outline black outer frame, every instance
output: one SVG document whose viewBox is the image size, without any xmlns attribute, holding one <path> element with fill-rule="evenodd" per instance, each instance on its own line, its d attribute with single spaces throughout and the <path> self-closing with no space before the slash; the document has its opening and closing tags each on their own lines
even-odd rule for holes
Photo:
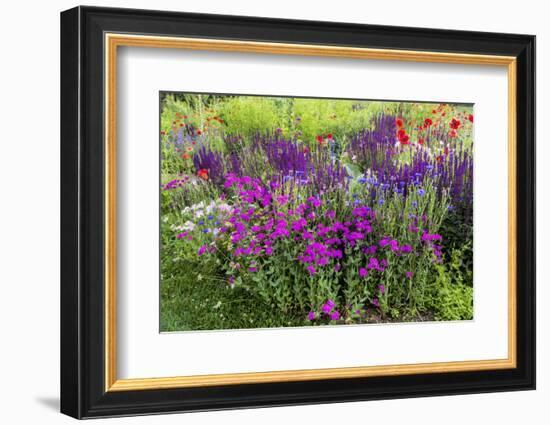
<svg viewBox="0 0 550 425">
<path fill-rule="evenodd" d="M 289 405 L 535 389 L 535 36 L 321 22 L 91 7 L 80 6 L 61 13 L 61 412 L 76 418 L 83 418 L 285 405 Z M 113 392 L 104 392 L 104 145 L 104 53 L 103 36 L 105 32 L 112 32 L 293 43 L 516 56 L 517 62 L 517 368 L 506 370 L 425 374 L 379 377 L 156 390 Z"/>
</svg>

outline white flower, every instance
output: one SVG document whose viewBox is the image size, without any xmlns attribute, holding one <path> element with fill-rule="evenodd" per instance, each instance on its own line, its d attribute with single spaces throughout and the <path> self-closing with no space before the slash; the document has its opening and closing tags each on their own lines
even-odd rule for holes
<svg viewBox="0 0 550 425">
<path fill-rule="evenodd" d="M 188 230 L 192 231 L 195 227 L 195 223 L 192 223 L 194 222 L 188 220 L 182 225 L 180 230 Z"/>
<path fill-rule="evenodd" d="M 232 208 L 229 204 L 225 203 L 220 203 L 218 206 L 218 210 L 223 212 L 230 213 L 232 209 Z"/>
</svg>

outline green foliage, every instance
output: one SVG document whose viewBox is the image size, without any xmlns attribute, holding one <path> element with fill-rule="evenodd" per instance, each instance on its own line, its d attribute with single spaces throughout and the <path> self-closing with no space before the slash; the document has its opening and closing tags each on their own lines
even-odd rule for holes
<svg viewBox="0 0 550 425">
<path fill-rule="evenodd" d="M 430 306 L 434 312 L 434 318 L 437 320 L 469 320 L 473 319 L 473 286 L 464 282 L 471 282 L 471 276 L 465 276 L 460 272 L 462 256 L 459 250 L 453 251 L 451 262 L 448 267 L 443 264 L 436 265 L 436 276 L 433 289 L 431 296 Z"/>
</svg>

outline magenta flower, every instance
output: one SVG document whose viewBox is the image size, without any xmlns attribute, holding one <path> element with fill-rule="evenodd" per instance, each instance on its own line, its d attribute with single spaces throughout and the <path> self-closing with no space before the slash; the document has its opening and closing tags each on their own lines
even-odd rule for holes
<svg viewBox="0 0 550 425">
<path fill-rule="evenodd" d="M 308 314 L 307 318 L 310 322 L 311 321 L 315 320 L 316 314 L 314 311 L 310 311 Z"/>
<path fill-rule="evenodd" d="M 208 246 L 204 245 L 202 246 L 198 249 L 198 252 L 197 252 L 199 256 L 203 255 L 206 251 Z"/>
<path fill-rule="evenodd" d="M 365 206 L 359 206 L 361 207 L 357 207 L 352 211 L 352 215 L 356 217 L 365 217 L 369 214 L 370 210 L 371 209 Z"/>
<path fill-rule="evenodd" d="M 372 301 L 372 304 L 377 308 L 379 308 L 380 307 L 379 300 L 376 298 L 375 297 Z"/>
<path fill-rule="evenodd" d="M 306 269 L 310 274 L 310 275 L 314 275 L 316 272 L 316 270 L 314 266 L 313 265 L 309 265 Z"/>
<path fill-rule="evenodd" d="M 331 210 L 330 210 L 325 213 L 325 216 L 330 219 L 334 219 L 335 217 L 335 211 Z"/>
<path fill-rule="evenodd" d="M 412 279 L 413 275 L 413 272 L 409 271 L 408 270 L 405 274 L 407 278 Z"/>
<path fill-rule="evenodd" d="M 441 241 L 442 239 L 441 235 L 439 234 L 431 234 L 427 232 L 424 232 L 422 235 L 422 241 L 426 242 L 435 241 Z"/>
<path fill-rule="evenodd" d="M 381 285 L 378 285 L 378 288 L 381 294 L 384 294 L 385 292 L 385 286 L 383 284 L 379 284 Z"/>
<path fill-rule="evenodd" d="M 326 301 L 326 302 L 322 307 L 321 309 L 323 313 L 328 314 L 330 314 L 335 305 L 334 301 L 331 299 L 330 299 Z"/>
<path fill-rule="evenodd" d="M 363 277 L 367 276 L 368 272 L 365 268 L 361 267 L 360 269 L 359 267 L 359 275 L 361 278 L 365 278 Z"/>
<path fill-rule="evenodd" d="M 328 258 L 326 257 L 321 257 L 316 260 L 316 264 L 320 266 L 324 266 L 328 264 Z"/>
<path fill-rule="evenodd" d="M 289 196 L 285 195 L 281 195 L 276 198 L 277 202 L 281 205 L 285 205 L 288 201 L 289 200 Z"/>
<path fill-rule="evenodd" d="M 379 241 L 379 245 L 382 247 L 383 247 L 387 246 L 390 242 L 391 239 L 387 237 L 385 237 Z"/>
<path fill-rule="evenodd" d="M 408 244 L 404 245 L 403 244 L 400 248 L 400 251 L 404 253 L 411 253 L 412 251 L 412 246 Z"/>
<path fill-rule="evenodd" d="M 294 232 L 299 232 L 307 225 L 307 221 L 303 218 L 301 218 L 292 223 L 291 228 Z"/>
<path fill-rule="evenodd" d="M 321 207 L 322 201 L 317 198 L 312 196 L 313 197 L 310 197 L 306 200 L 315 208 Z"/>
<path fill-rule="evenodd" d="M 336 309 L 331 315 L 331 320 L 339 320 L 340 318 L 340 314 Z"/>
</svg>

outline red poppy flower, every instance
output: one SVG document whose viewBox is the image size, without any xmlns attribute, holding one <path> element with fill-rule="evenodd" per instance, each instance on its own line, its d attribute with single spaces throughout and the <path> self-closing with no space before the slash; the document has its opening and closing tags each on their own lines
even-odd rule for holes
<svg viewBox="0 0 550 425">
<path fill-rule="evenodd" d="M 427 127 L 431 126 L 433 123 L 433 122 L 430 118 L 426 118 L 424 121 L 424 126 Z"/>
<path fill-rule="evenodd" d="M 204 180 L 208 180 L 208 170 L 206 169 L 199 169 L 197 173 L 198 177 L 204 179 Z"/>
<path fill-rule="evenodd" d="M 327 139 L 332 139 L 333 137 L 332 133 L 330 133 L 327 135 Z"/>
<path fill-rule="evenodd" d="M 410 144 L 409 140 L 409 136 L 405 134 L 404 136 L 399 139 L 399 140 L 402 145 L 406 145 Z"/>
<path fill-rule="evenodd" d="M 185 125 L 182 123 L 180 123 L 180 127 L 183 127 Z"/>
<path fill-rule="evenodd" d="M 406 134 L 405 130 L 401 129 L 397 131 L 397 135 L 399 139 L 400 139 L 406 135 Z"/>
<path fill-rule="evenodd" d="M 424 145 L 424 138 L 419 138 L 418 143 L 418 144 L 423 145 Z"/>
<path fill-rule="evenodd" d="M 443 157 L 444 156 L 440 155 L 436 157 L 437 162 L 442 162 L 443 158 Z"/>
<path fill-rule="evenodd" d="M 165 131 L 161 131 L 161 135 L 165 135 L 167 133 Z"/>
<path fill-rule="evenodd" d="M 470 115 L 469 113 L 468 120 L 473 123 L 474 119 L 474 117 L 471 113 Z"/>
<path fill-rule="evenodd" d="M 446 115 L 446 112 L 442 112 L 441 117 L 442 115 L 442 117 Z"/>
<path fill-rule="evenodd" d="M 450 154 L 449 153 L 449 148 L 446 146 L 444 149 L 445 156 L 446 155 Z"/>
<path fill-rule="evenodd" d="M 457 130 L 460 126 L 460 121 L 455 118 L 453 118 L 449 124 L 449 125 L 452 129 Z"/>
<path fill-rule="evenodd" d="M 323 141 L 323 137 L 320 135 L 316 136 L 316 138 L 317 142 L 322 143 Z"/>
<path fill-rule="evenodd" d="M 436 114 L 437 112 L 434 108 L 432 111 L 432 114 Z"/>
<path fill-rule="evenodd" d="M 449 136 L 452 138 L 456 138 L 458 133 L 457 132 L 455 129 L 453 129 L 449 132 Z"/>
<path fill-rule="evenodd" d="M 401 118 L 397 118 L 396 120 L 396 124 L 398 128 L 402 128 L 404 124 L 403 120 Z"/>
<path fill-rule="evenodd" d="M 197 134 L 200 135 L 203 133 L 199 130 L 197 130 Z"/>
<path fill-rule="evenodd" d="M 182 157 L 184 159 L 189 159 L 190 157 L 190 155 L 188 154 L 183 154 Z"/>
<path fill-rule="evenodd" d="M 187 115 L 183 115 L 183 118 L 186 119 L 189 117 Z"/>
</svg>

